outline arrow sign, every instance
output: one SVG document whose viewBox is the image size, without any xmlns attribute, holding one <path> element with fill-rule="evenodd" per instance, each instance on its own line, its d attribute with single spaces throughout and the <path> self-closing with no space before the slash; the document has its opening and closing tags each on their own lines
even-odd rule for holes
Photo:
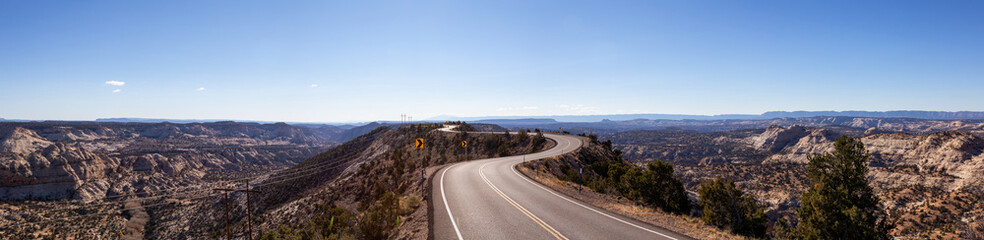
<svg viewBox="0 0 984 240">
<path fill-rule="evenodd" d="M 418 138 L 417 140 L 416 138 L 416 148 L 420 149 L 423 148 L 424 142 L 422 138 Z"/>
<path fill-rule="evenodd" d="M 461 144 L 462 147 L 467 147 L 467 141 L 462 141 Z"/>
</svg>

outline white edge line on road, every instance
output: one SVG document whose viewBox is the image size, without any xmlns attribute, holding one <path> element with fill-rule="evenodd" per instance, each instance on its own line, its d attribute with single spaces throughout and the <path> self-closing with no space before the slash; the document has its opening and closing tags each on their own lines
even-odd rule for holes
<svg viewBox="0 0 984 240">
<path fill-rule="evenodd" d="M 525 176 L 519 173 L 515 169 L 516 164 L 510 167 L 514 173 L 522 179 L 543 190 L 553 195 L 572 203 L 581 207 L 592 211 L 599 214 L 618 221 L 640 229 L 653 233 L 657 234 L 670 239 L 679 240 L 675 238 L 661 233 L 635 224 L 615 217 L 582 204 L 568 198 L 560 195 L 551 190 L 544 187 L 539 184 L 534 182 Z M 570 143 L 568 140 L 568 146 Z"/>
<path fill-rule="evenodd" d="M 455 221 L 447 201 L 443 181 L 444 183 L 444 177 L 447 171 L 457 165 L 457 164 L 450 166 L 447 168 L 445 168 L 441 175 L 440 183 L 441 191 L 442 198 L 448 214 L 452 225 L 456 233 L 457 237 L 459 240 L 463 240 L 461 233 Z"/>
</svg>

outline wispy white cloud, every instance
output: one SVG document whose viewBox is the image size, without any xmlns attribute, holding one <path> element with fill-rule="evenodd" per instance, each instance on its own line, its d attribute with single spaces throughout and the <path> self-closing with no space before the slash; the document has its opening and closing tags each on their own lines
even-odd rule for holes
<svg viewBox="0 0 984 240">
<path fill-rule="evenodd" d="M 570 105 L 562 104 L 557 107 L 560 108 L 570 113 L 583 114 L 593 114 L 598 113 L 598 109 L 595 107 L 591 107 L 580 104 L 574 105 Z"/>
<path fill-rule="evenodd" d="M 311 88 L 315 88 L 318 87 L 318 84 L 311 84 L 310 86 Z"/>
<path fill-rule="evenodd" d="M 117 86 L 121 86 L 125 85 L 125 82 L 121 81 L 106 81 L 105 84 L 108 85 Z"/>
<path fill-rule="evenodd" d="M 117 93 L 121 92 L 121 89 L 116 89 L 111 92 L 113 93 Z"/>
<path fill-rule="evenodd" d="M 203 87 L 201 87 L 195 90 L 196 91 L 203 91 L 206 89 Z"/>
<path fill-rule="evenodd" d="M 510 111 L 521 110 L 523 111 L 536 110 L 540 108 L 536 106 L 524 106 L 522 107 L 500 107 L 495 110 L 498 111 Z"/>
</svg>

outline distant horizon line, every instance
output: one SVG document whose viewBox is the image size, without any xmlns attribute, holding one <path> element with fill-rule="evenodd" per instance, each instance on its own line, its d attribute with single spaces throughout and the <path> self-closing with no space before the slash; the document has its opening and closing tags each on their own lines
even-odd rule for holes
<svg viewBox="0 0 984 240">
<path fill-rule="evenodd" d="M 536 119 L 541 120 L 551 119 L 560 122 L 580 122 L 587 120 L 594 122 L 606 120 L 621 121 L 640 119 L 661 120 L 741 120 L 764 119 L 791 117 L 816 117 L 820 116 L 902 118 L 943 119 L 949 120 L 968 119 L 984 119 L 984 111 L 942 111 L 920 110 L 898 110 L 878 111 L 856 110 L 841 110 L 813 111 L 804 110 L 784 111 L 769 111 L 758 114 L 746 114 L 738 113 L 705 115 L 701 114 L 640 113 L 590 114 L 546 115 L 520 115 L 482 116 L 466 117 L 443 114 L 421 119 L 413 122 L 458 121 L 506 120 Z M 358 121 L 285 121 L 226 119 L 203 119 L 120 117 L 98 118 L 91 120 L 43 119 L 7 119 L 0 117 L 0 121 L 7 122 L 56 121 L 97 122 L 165 122 L 184 123 L 201 122 L 199 123 L 230 121 L 237 122 L 274 123 L 282 122 L 292 124 L 318 124 L 335 125 L 358 124 L 376 122 L 400 122 L 400 120 L 385 120 L 381 119 Z M 912 116 L 921 114 L 926 115 L 937 115 L 931 118 Z M 846 115 L 824 115 L 826 114 L 848 114 Z"/>
</svg>

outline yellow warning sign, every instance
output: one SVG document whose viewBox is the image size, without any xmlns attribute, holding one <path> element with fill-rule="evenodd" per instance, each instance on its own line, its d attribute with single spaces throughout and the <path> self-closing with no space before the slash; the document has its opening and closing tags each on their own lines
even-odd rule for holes
<svg viewBox="0 0 984 240">
<path fill-rule="evenodd" d="M 462 141 L 461 144 L 462 147 L 467 147 L 467 141 Z"/>
<path fill-rule="evenodd" d="M 417 140 L 416 138 L 416 148 L 420 149 L 423 148 L 424 142 L 422 138 L 418 138 Z"/>
</svg>

